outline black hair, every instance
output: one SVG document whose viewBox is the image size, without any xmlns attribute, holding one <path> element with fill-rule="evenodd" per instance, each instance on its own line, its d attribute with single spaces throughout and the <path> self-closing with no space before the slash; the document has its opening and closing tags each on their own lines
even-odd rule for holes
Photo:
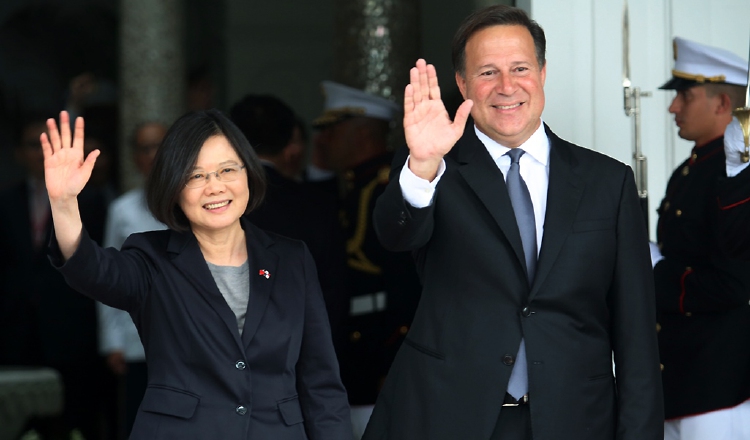
<svg viewBox="0 0 750 440">
<path fill-rule="evenodd" d="M 233 105 L 230 111 L 230 118 L 244 134 L 258 154 L 274 156 L 281 152 L 289 143 L 292 138 L 297 119 L 293 110 L 279 99 L 271 95 L 246 95 L 242 100 Z"/>
<path fill-rule="evenodd" d="M 188 231 L 190 227 L 189 222 L 179 205 L 180 194 L 184 190 L 188 175 L 194 167 L 201 149 L 206 141 L 213 136 L 224 136 L 239 156 L 247 172 L 250 195 L 246 212 L 250 212 L 262 203 L 266 188 L 265 175 L 260 161 L 243 134 L 232 121 L 217 109 L 190 111 L 181 117 L 169 128 L 161 145 L 156 154 L 153 167 L 147 179 L 145 188 L 148 207 L 156 219 L 177 231 Z"/>
<path fill-rule="evenodd" d="M 530 33 L 534 41 L 536 56 L 540 69 L 544 67 L 546 60 L 546 39 L 543 29 L 521 9 L 504 5 L 495 5 L 478 10 L 467 17 L 462 23 L 454 36 L 452 46 L 452 61 L 455 72 L 463 76 L 465 72 L 466 55 L 465 51 L 468 40 L 476 33 L 486 28 L 501 25 L 517 25 L 525 27 Z"/>
</svg>

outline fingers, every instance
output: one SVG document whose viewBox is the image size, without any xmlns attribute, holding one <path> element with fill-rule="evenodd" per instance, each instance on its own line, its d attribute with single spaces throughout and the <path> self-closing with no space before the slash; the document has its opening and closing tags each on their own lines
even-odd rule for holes
<svg viewBox="0 0 750 440">
<path fill-rule="evenodd" d="M 77 117 L 75 121 L 75 127 L 73 143 L 73 148 L 83 151 L 84 139 L 84 121 L 82 117 Z M 69 128 L 69 123 L 65 125 Z"/>
<path fill-rule="evenodd" d="M 70 126 L 69 115 L 67 111 L 61 111 L 60 116 L 60 135 L 62 143 L 61 148 L 70 148 L 71 144 L 71 137 Z"/>
<path fill-rule="evenodd" d="M 441 95 L 438 83 L 435 66 L 431 64 L 427 64 L 425 60 L 420 58 L 416 63 L 415 67 L 410 70 L 410 83 L 413 88 L 413 101 L 415 106 L 424 100 L 434 99 L 441 100 Z"/>
<path fill-rule="evenodd" d="M 465 125 L 470 114 L 471 110 L 473 106 L 473 100 L 466 100 L 458 107 L 454 120 L 454 124 L 461 128 L 462 131 Z"/>
<path fill-rule="evenodd" d="M 96 149 L 89 153 L 84 162 L 84 167 L 88 169 L 89 171 L 93 170 L 94 165 L 96 161 L 100 154 L 100 150 Z"/>
<path fill-rule="evenodd" d="M 438 83 L 436 71 L 434 65 L 430 64 L 426 66 L 426 74 L 427 82 L 429 93 L 431 99 L 441 99 L 441 95 L 440 90 Z"/>
<path fill-rule="evenodd" d="M 411 122 L 412 117 L 414 109 L 414 88 L 412 84 L 408 84 L 405 89 L 404 94 L 404 125 L 405 125 Z"/>
<path fill-rule="evenodd" d="M 47 120 L 48 136 L 52 151 L 53 155 L 55 150 L 62 148 L 61 144 L 62 145 L 59 131 L 58 130 L 56 121 L 52 118 Z"/>
<path fill-rule="evenodd" d="M 427 70 L 427 65 L 425 59 L 419 59 L 416 65 L 418 72 L 418 77 L 420 88 L 421 98 L 426 100 L 431 98 Z"/>
<path fill-rule="evenodd" d="M 53 153 L 53 149 L 49 141 L 49 139 L 46 133 L 42 133 L 40 136 L 40 141 L 43 153 L 45 159 L 52 155 Z"/>
<path fill-rule="evenodd" d="M 418 67 L 414 67 L 410 69 L 410 85 L 412 89 L 412 98 L 415 105 L 421 102 L 422 98 L 421 87 L 419 80 L 419 72 Z M 418 60 L 417 65 L 420 64 Z"/>
</svg>

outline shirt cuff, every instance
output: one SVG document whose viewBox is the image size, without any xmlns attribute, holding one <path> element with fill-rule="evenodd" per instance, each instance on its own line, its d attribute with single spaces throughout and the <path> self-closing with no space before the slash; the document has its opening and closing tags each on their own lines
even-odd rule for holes
<svg viewBox="0 0 750 440">
<path fill-rule="evenodd" d="M 726 168 L 727 176 L 730 177 L 734 177 L 736 176 L 746 168 L 750 163 L 731 164 L 727 161 Z"/>
<path fill-rule="evenodd" d="M 433 198 L 436 186 L 443 174 L 446 168 L 445 161 L 441 160 L 438 168 L 436 177 L 431 181 L 416 176 L 409 168 L 409 158 L 407 158 L 399 177 L 399 182 L 405 201 L 415 208 L 424 208 L 431 205 Z"/>
</svg>

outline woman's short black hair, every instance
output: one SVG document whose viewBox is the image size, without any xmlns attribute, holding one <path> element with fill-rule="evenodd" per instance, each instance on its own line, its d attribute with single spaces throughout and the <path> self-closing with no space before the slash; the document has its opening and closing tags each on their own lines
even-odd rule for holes
<svg viewBox="0 0 750 440">
<path fill-rule="evenodd" d="M 224 115 L 216 109 L 189 112 L 182 116 L 170 127 L 156 155 L 152 169 L 147 179 L 145 189 L 148 208 L 155 218 L 174 230 L 183 232 L 190 230 L 189 222 L 179 205 L 179 197 L 185 186 L 188 175 L 195 166 L 200 151 L 207 139 L 214 136 L 224 136 L 239 156 L 247 173 L 250 196 L 246 212 L 250 212 L 262 203 L 266 188 L 265 173 L 259 160 L 249 142 L 239 129 Z"/>
</svg>

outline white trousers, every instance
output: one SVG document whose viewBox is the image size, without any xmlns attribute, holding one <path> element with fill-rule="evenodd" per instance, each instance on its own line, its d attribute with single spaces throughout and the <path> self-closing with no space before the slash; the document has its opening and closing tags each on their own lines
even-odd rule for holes
<svg viewBox="0 0 750 440">
<path fill-rule="evenodd" d="M 734 407 L 693 416 L 686 417 L 676 420 L 665 422 L 664 435 L 665 440 L 750 440 L 750 399 L 741 404 Z"/>
<path fill-rule="evenodd" d="M 351 417 L 354 434 L 354 440 L 360 440 L 364 432 L 374 408 L 374 405 L 357 405 L 355 406 L 351 406 Z"/>
</svg>

